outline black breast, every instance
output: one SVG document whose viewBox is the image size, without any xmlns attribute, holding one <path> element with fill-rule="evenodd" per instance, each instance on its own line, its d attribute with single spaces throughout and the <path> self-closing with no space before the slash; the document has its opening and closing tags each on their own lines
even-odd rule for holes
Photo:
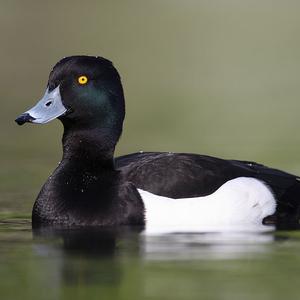
<svg viewBox="0 0 300 300">
<path fill-rule="evenodd" d="M 65 166 L 60 166 L 47 181 L 42 188 L 34 205 L 32 219 L 34 228 L 43 225 L 83 226 L 102 226 L 129 225 L 144 224 L 144 209 L 142 201 L 134 185 L 130 183 L 123 182 L 118 171 L 101 172 L 101 175 L 84 172 L 77 173 Z"/>
</svg>

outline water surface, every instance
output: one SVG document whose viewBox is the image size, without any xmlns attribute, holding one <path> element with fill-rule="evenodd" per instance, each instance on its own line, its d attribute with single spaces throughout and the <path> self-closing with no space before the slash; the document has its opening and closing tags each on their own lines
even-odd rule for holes
<svg viewBox="0 0 300 300">
<path fill-rule="evenodd" d="M 14 219 L 2 218 L 0 225 L 0 287 L 2 299 L 163 299 L 285 299 L 298 299 L 299 290 L 300 236 L 299 232 L 247 232 L 168 234 L 156 236 L 146 236 L 142 233 L 125 228 L 118 230 L 42 230 L 33 232 L 28 218 L 14 216 Z"/>
</svg>

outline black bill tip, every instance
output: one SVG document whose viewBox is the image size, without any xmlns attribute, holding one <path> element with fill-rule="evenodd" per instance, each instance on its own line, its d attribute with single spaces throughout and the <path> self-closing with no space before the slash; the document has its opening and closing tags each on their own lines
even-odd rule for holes
<svg viewBox="0 0 300 300">
<path fill-rule="evenodd" d="M 15 122 L 19 125 L 22 125 L 27 122 L 30 122 L 36 119 L 33 117 L 28 113 L 25 113 L 21 114 L 16 120 L 15 118 Z"/>
</svg>

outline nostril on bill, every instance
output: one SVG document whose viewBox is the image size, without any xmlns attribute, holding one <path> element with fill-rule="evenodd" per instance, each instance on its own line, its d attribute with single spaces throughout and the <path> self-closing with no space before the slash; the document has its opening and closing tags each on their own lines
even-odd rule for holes
<svg viewBox="0 0 300 300">
<path fill-rule="evenodd" d="M 52 101 L 48 101 L 45 105 L 45 106 L 49 107 L 52 103 Z"/>
</svg>

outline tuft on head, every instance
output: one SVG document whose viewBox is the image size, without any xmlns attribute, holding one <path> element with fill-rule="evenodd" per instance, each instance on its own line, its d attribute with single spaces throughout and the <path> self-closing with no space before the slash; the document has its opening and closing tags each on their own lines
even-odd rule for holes
<svg viewBox="0 0 300 300">
<path fill-rule="evenodd" d="M 72 76 L 77 76 L 84 73 L 90 74 L 91 77 L 101 78 L 105 80 L 115 79 L 120 80 L 120 76 L 118 72 L 113 65 L 113 63 L 109 60 L 99 56 L 93 56 L 77 55 L 75 56 L 71 56 L 65 57 L 56 63 L 51 72 L 49 76 L 48 86 L 50 91 L 56 88 L 63 81 L 68 77 Z"/>
</svg>

